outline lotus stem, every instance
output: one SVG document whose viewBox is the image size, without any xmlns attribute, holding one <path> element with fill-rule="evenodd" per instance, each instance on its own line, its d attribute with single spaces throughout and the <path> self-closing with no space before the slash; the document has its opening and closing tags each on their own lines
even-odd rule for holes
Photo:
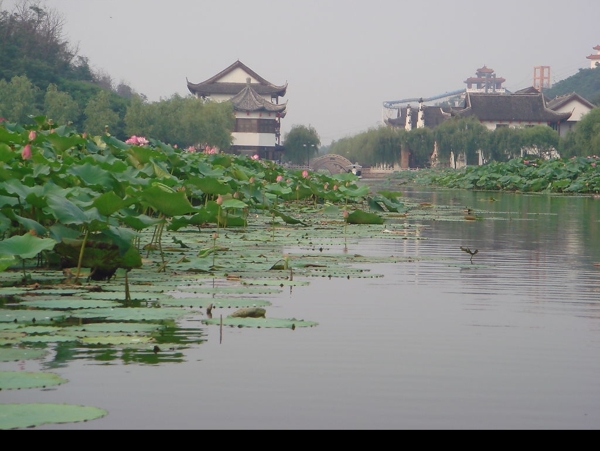
<svg viewBox="0 0 600 451">
<path fill-rule="evenodd" d="M 83 258 L 85 250 L 85 248 L 89 234 L 89 229 L 86 229 L 86 231 L 80 250 L 77 268 L 75 279 L 75 283 L 79 283 L 79 279 L 81 268 Z"/>
</svg>

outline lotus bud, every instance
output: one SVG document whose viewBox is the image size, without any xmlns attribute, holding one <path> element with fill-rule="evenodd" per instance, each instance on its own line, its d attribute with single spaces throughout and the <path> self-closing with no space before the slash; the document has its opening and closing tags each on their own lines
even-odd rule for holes
<svg viewBox="0 0 600 451">
<path fill-rule="evenodd" d="M 22 149 L 21 154 L 23 160 L 27 160 L 31 158 L 32 154 L 31 148 L 30 144 L 28 144 Z"/>
</svg>

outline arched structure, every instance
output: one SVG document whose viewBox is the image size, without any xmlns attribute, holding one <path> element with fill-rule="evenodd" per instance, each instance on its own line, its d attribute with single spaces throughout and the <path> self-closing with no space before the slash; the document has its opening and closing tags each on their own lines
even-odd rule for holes
<svg viewBox="0 0 600 451">
<path fill-rule="evenodd" d="M 349 167 L 353 164 L 350 160 L 340 155 L 334 154 L 328 154 L 315 158 L 310 161 L 310 166 L 312 170 L 316 172 L 322 170 L 327 170 L 332 174 L 343 173 L 348 172 Z"/>
</svg>

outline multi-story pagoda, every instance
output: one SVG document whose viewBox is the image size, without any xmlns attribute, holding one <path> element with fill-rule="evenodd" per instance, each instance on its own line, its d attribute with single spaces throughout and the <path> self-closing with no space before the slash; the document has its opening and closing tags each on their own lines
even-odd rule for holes
<svg viewBox="0 0 600 451">
<path fill-rule="evenodd" d="M 506 80 L 503 78 L 497 77 L 493 69 L 487 68 L 485 65 L 481 68 L 477 69 L 475 77 L 471 77 L 464 81 L 467 85 L 466 91 L 469 92 L 494 93 L 504 93 L 505 89 L 501 86 Z"/>
<path fill-rule="evenodd" d="M 279 105 L 279 98 L 286 94 L 287 84 L 279 86 L 269 82 L 238 60 L 230 66 L 219 73 L 203 82 L 195 84 L 186 80 L 189 91 L 198 98 L 220 102 L 229 101 L 233 104 L 236 120 L 232 136 L 234 141 L 231 147 L 226 152 L 251 156 L 258 154 L 260 158 L 272 160 L 280 160 L 283 152 L 280 139 L 281 120 L 286 114 L 287 102 Z"/>
<path fill-rule="evenodd" d="M 596 46 L 592 48 L 598 52 L 596 54 L 592 54 L 586 57 L 586 58 L 590 60 L 590 66 L 592 69 L 600 66 L 600 45 L 596 45 Z"/>
</svg>

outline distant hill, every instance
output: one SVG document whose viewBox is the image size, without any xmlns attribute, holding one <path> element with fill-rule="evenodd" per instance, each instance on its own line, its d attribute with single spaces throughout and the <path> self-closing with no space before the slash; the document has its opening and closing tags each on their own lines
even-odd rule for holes
<svg viewBox="0 0 600 451">
<path fill-rule="evenodd" d="M 551 99 L 561 95 L 569 94 L 574 92 L 597 106 L 600 106 L 600 67 L 594 68 L 580 69 L 579 72 L 555 84 L 551 88 L 544 91 L 547 98 Z"/>
</svg>

